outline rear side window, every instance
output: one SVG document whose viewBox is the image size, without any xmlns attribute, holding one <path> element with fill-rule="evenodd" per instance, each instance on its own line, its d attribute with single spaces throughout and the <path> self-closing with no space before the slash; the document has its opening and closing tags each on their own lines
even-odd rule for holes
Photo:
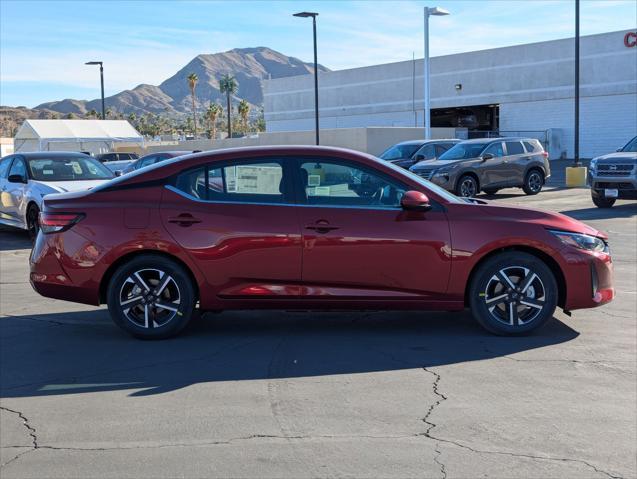
<svg viewBox="0 0 637 479">
<path fill-rule="evenodd" d="M 286 201 L 284 193 L 284 170 L 281 164 L 277 162 L 256 162 L 239 164 L 213 165 L 184 172 L 178 176 L 175 184 L 176 188 L 190 196 L 201 200 L 246 203 L 263 203 L 280 204 Z"/>
<path fill-rule="evenodd" d="M 504 157 L 503 144 L 502 142 L 498 142 L 490 145 L 489 146 L 483 153 L 484 154 L 489 153 L 494 155 L 494 157 Z"/>
<path fill-rule="evenodd" d="M 532 153 L 538 153 L 543 151 L 542 146 L 536 141 L 524 141 L 523 143 L 525 147 L 527 152 Z"/>
<path fill-rule="evenodd" d="M 513 141 L 511 142 L 507 141 L 506 144 L 507 150 L 507 154 L 510 155 L 516 155 L 525 153 L 524 149 L 521 142 L 517 141 Z"/>
</svg>

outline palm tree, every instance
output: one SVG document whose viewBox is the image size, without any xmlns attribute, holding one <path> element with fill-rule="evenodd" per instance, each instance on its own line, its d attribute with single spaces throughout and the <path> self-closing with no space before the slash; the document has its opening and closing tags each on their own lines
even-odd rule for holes
<svg viewBox="0 0 637 479">
<path fill-rule="evenodd" d="M 223 108 L 217 103 L 211 103 L 208 108 L 206 115 L 209 123 L 209 132 L 211 140 L 216 138 L 216 124 L 218 116 L 222 114 Z"/>
<path fill-rule="evenodd" d="M 248 118 L 250 110 L 250 106 L 248 102 L 243 98 L 238 105 L 238 112 L 241 118 L 243 130 L 244 130 L 244 135 L 247 135 L 248 125 Z"/>
<path fill-rule="evenodd" d="M 228 136 L 230 139 L 232 135 L 231 118 L 231 95 L 233 95 L 237 92 L 238 88 L 238 84 L 235 78 L 229 74 L 225 74 L 219 81 L 219 87 L 221 93 L 226 93 L 227 101 L 227 120 Z"/>
<path fill-rule="evenodd" d="M 113 112 L 112 108 L 108 107 L 107 107 L 105 111 L 105 116 L 107 119 L 110 118 L 113 113 Z"/>
<path fill-rule="evenodd" d="M 198 82 L 198 77 L 195 73 L 191 73 L 187 78 L 189 87 L 191 92 L 192 100 L 193 119 L 194 123 L 194 136 L 196 139 L 197 133 L 197 120 L 196 116 L 195 93 L 195 89 Z"/>
<path fill-rule="evenodd" d="M 96 118 L 98 115 L 96 110 L 95 109 L 91 109 L 90 111 L 86 113 L 86 117 L 91 118 Z"/>
</svg>

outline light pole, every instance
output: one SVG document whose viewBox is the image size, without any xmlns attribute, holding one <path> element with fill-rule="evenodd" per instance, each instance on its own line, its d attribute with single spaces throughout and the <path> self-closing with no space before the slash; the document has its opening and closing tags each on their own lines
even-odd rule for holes
<svg viewBox="0 0 637 479">
<path fill-rule="evenodd" d="M 437 7 L 430 8 L 428 7 L 424 7 L 424 117 L 425 139 L 431 139 L 430 112 L 430 77 L 429 54 L 429 16 L 442 16 L 451 14 L 447 10 Z"/>
<path fill-rule="evenodd" d="M 305 18 L 312 17 L 313 21 L 313 35 L 314 57 L 314 74 L 315 118 L 315 127 L 316 145 L 319 145 L 319 120 L 318 85 L 318 74 L 317 51 L 316 17 L 318 16 L 318 13 L 312 12 L 301 12 L 293 14 L 293 16 L 298 17 Z"/>
<path fill-rule="evenodd" d="M 101 92 L 101 97 L 102 115 L 102 119 L 105 120 L 106 119 L 105 114 L 105 110 L 104 87 L 103 64 L 103 62 L 99 61 L 90 61 L 85 63 L 87 65 L 98 65 L 100 66 L 100 70 Z"/>
<path fill-rule="evenodd" d="M 575 81 L 574 104 L 574 166 L 579 167 L 580 160 L 579 155 L 579 150 L 580 142 L 579 138 L 580 130 L 579 120 L 580 86 L 580 5 L 579 0 L 575 0 Z"/>
</svg>

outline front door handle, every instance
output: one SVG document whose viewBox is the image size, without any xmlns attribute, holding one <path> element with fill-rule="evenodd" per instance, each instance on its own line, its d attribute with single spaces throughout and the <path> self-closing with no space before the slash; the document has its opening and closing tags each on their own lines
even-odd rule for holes
<svg viewBox="0 0 637 479">
<path fill-rule="evenodd" d="M 178 226 L 187 227 L 191 226 L 192 224 L 201 223 L 201 220 L 194 217 L 190 214 L 184 213 L 186 214 L 181 214 L 176 217 L 169 218 L 168 221 L 170 223 L 177 224 Z"/>
<path fill-rule="evenodd" d="M 332 226 L 327 222 L 325 221 L 317 221 L 315 224 L 306 226 L 305 229 L 307 229 L 315 231 L 318 233 L 324 234 L 334 230 L 340 229 L 338 228 L 340 227 Z"/>
</svg>

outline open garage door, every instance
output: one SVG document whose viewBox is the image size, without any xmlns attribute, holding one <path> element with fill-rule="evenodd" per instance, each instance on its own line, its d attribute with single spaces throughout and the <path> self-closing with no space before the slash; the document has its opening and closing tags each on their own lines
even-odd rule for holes
<svg viewBox="0 0 637 479">
<path fill-rule="evenodd" d="M 468 128 L 469 132 L 469 137 L 479 137 L 481 134 L 472 134 L 472 132 L 491 132 L 499 130 L 499 105 L 477 105 L 470 106 L 443 108 L 431 109 L 431 123 L 432 127 Z"/>
</svg>

